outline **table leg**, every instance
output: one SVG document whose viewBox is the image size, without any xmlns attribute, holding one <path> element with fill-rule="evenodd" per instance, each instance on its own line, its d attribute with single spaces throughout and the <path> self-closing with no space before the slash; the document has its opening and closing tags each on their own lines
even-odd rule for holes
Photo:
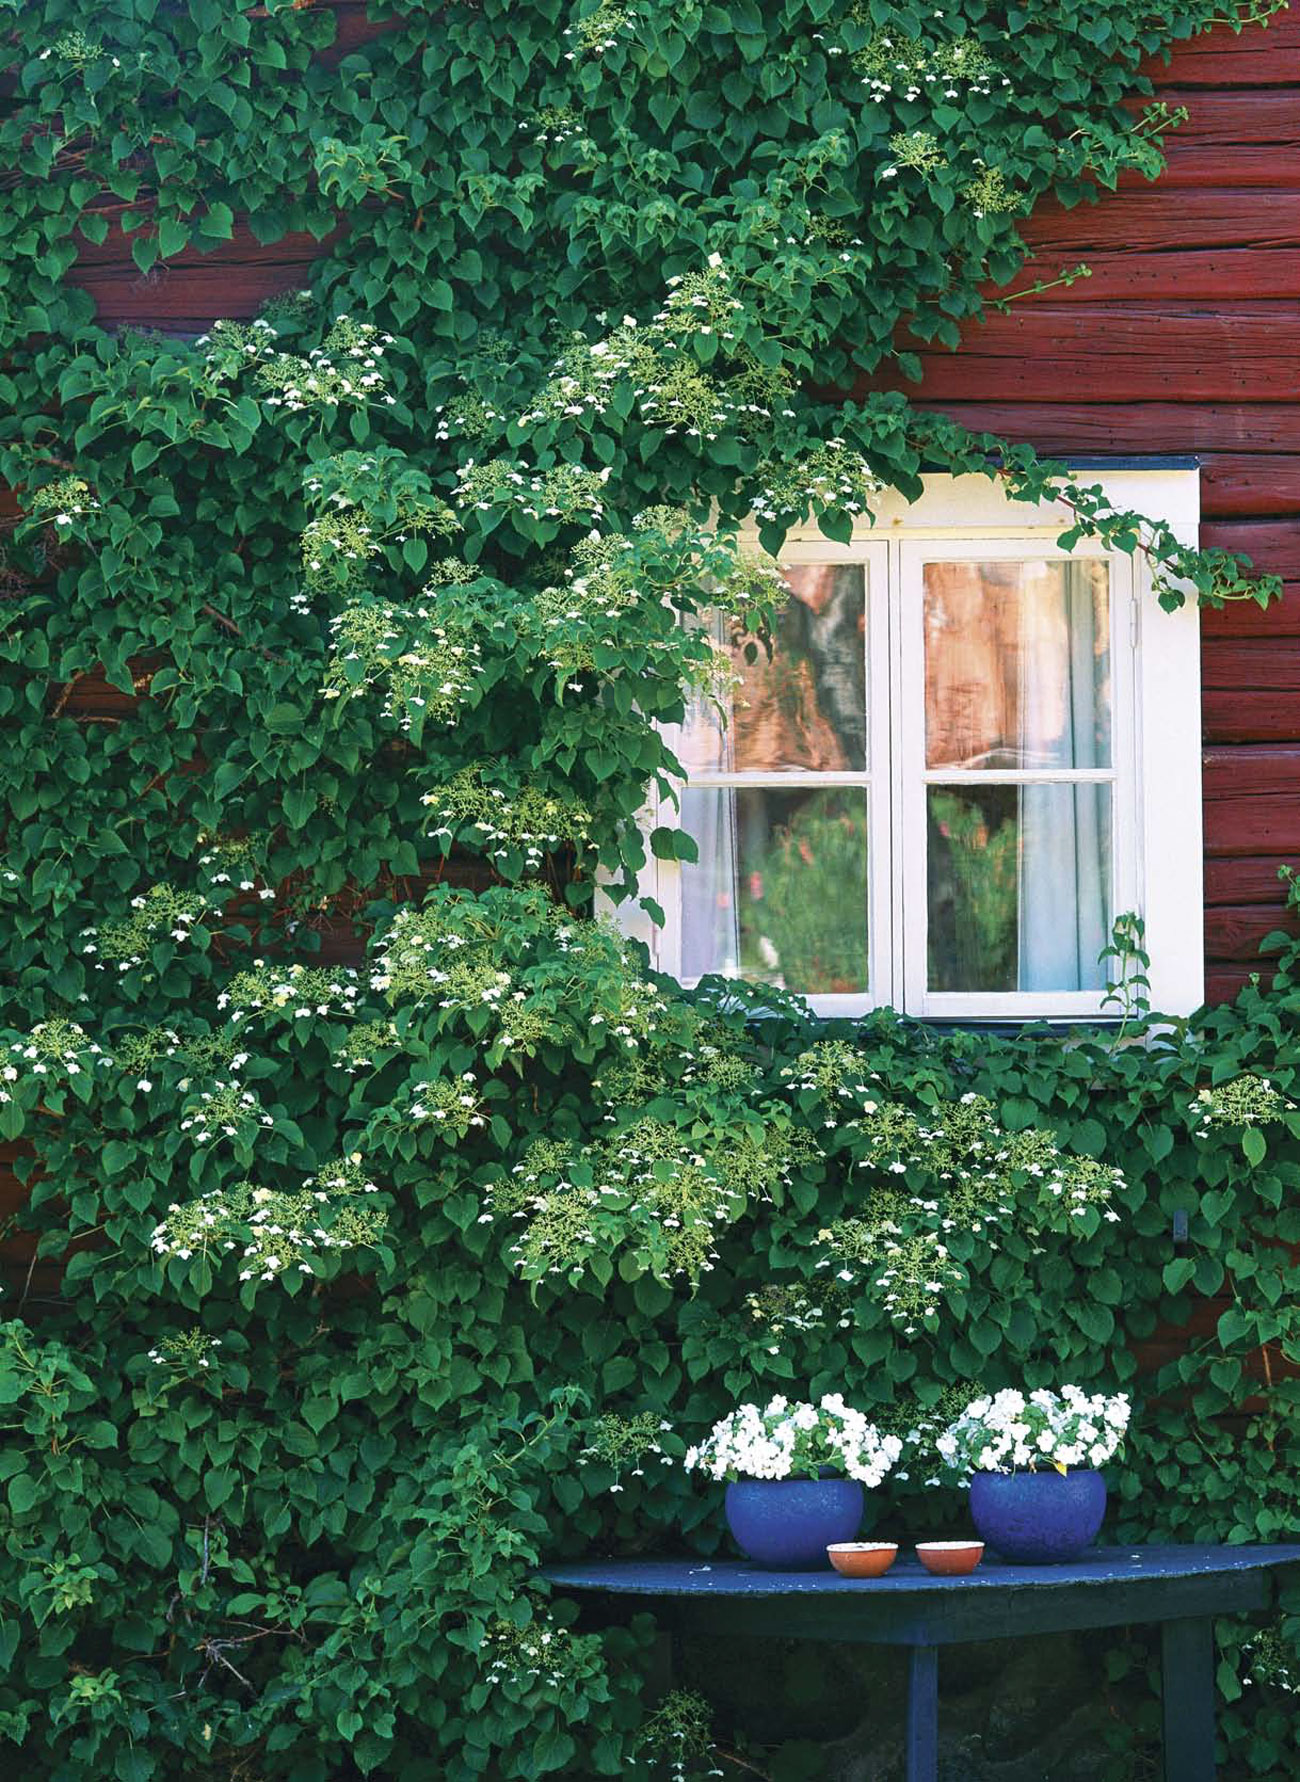
<svg viewBox="0 0 1300 1782">
<path fill-rule="evenodd" d="M 938 1782 L 938 1649 L 932 1646 L 908 1647 L 909 1666 L 905 1740 L 906 1782 Z"/>
<path fill-rule="evenodd" d="M 1215 1676 L 1213 1624 L 1209 1617 L 1168 1620 L 1161 1625 L 1164 1761 L 1165 1782 L 1215 1782 Z"/>
</svg>

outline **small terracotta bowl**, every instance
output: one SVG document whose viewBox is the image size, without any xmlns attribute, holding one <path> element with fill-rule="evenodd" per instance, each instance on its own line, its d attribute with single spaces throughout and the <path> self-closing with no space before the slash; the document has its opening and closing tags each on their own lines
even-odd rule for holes
<svg viewBox="0 0 1300 1782">
<path fill-rule="evenodd" d="M 827 1553 L 833 1567 L 844 1577 L 872 1578 L 881 1576 L 888 1571 L 897 1557 L 898 1547 L 895 1543 L 881 1542 L 834 1543 L 827 1547 Z"/>
<path fill-rule="evenodd" d="M 981 1561 L 984 1551 L 984 1543 L 973 1541 L 937 1541 L 917 1544 L 915 1550 L 923 1566 L 934 1575 L 945 1576 L 965 1575 L 973 1571 Z"/>
</svg>

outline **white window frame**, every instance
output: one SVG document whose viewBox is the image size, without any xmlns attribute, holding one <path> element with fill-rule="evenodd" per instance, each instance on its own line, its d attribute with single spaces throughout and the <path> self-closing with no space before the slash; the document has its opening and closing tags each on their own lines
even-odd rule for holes
<svg viewBox="0 0 1300 1782">
<path fill-rule="evenodd" d="M 986 477 L 933 475 L 914 505 L 893 494 L 882 501 L 874 526 L 846 546 L 831 542 L 812 526 L 790 534 L 779 556 L 783 563 L 865 564 L 869 652 L 868 856 L 869 994 L 809 996 L 819 1014 L 849 1016 L 891 1004 L 914 1016 L 960 1021 L 1119 1018 L 1098 992 L 939 993 L 926 989 L 926 883 L 923 700 L 904 691 L 922 687 L 921 565 L 924 561 L 989 558 L 1061 559 L 1104 555 L 1110 567 L 1112 770 L 1060 772 L 1061 780 L 1091 777 L 1112 781 L 1112 911 L 1137 910 L 1145 919 L 1152 1009 L 1169 1015 L 1189 1014 L 1204 997 L 1199 615 L 1193 596 L 1174 614 L 1160 609 L 1145 556 L 1103 552 L 1090 540 L 1065 553 L 1055 542 L 1074 517 L 1062 503 L 1016 503 Z M 1197 543 L 1200 480 L 1194 467 L 1094 470 L 1080 466 L 1077 480 L 1101 484 L 1113 506 L 1164 520 L 1183 543 Z M 631 903 L 617 907 L 616 920 L 648 943 L 655 968 L 681 976 L 681 870 L 677 862 L 651 859 L 640 886 L 666 914 L 660 929 Z M 789 787 L 862 783 L 863 774 L 723 773 L 696 774 L 692 783 Z M 675 802 L 655 796 L 646 808 L 646 829 L 679 823 Z M 1040 782 L 1055 776 L 1037 770 L 1000 777 Z M 962 776 L 947 768 L 929 777 L 949 782 Z"/>
</svg>

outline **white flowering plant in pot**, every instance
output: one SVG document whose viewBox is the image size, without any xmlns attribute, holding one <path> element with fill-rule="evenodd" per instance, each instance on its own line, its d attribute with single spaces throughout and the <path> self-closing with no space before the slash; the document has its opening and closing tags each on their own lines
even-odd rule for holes
<svg viewBox="0 0 1300 1782">
<path fill-rule="evenodd" d="M 898 1436 L 882 1433 L 863 1413 L 846 1405 L 841 1394 L 827 1394 L 816 1404 L 774 1396 L 764 1408 L 745 1403 L 716 1423 L 706 1441 L 686 1451 L 684 1469 L 703 1473 L 715 1481 L 817 1479 L 834 1472 L 874 1490 L 884 1481 L 902 1454 L 903 1445 Z"/>
<path fill-rule="evenodd" d="M 1043 1388 L 1027 1394 L 1013 1387 L 976 1398 L 935 1440 L 936 1451 L 947 1469 L 964 1479 L 976 1473 L 1013 1473 L 1053 1469 L 1064 1476 L 1072 1468 L 1099 1468 L 1115 1455 L 1125 1438 L 1132 1409 L 1126 1395 L 1087 1394 L 1081 1387 L 1066 1384 L 1059 1392 Z"/>
</svg>

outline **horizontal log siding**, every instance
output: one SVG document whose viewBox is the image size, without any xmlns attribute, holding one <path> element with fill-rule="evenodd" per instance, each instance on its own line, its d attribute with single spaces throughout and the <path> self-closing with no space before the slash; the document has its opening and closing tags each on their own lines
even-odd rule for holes
<svg viewBox="0 0 1300 1782">
<path fill-rule="evenodd" d="M 1247 603 L 1202 617 L 1207 983 L 1210 1000 L 1225 1000 L 1270 963 L 1258 946 L 1271 933 L 1290 926 L 1277 869 L 1300 858 L 1300 11 L 1292 11 L 1263 32 L 1215 33 L 1149 69 L 1168 103 L 1187 106 L 1191 117 L 1172 140 L 1168 174 L 1153 187 L 1131 176 L 1097 205 L 1044 206 L 1025 227 L 1037 260 L 1016 284 L 1086 261 L 1092 277 L 1021 303 L 970 332 L 958 353 L 924 349 L 920 400 L 965 422 L 1064 455 L 1196 454 L 1202 459 L 1203 543 L 1241 550 L 1285 580 L 1284 601 L 1266 613 Z M 895 378 L 876 387 L 917 389 Z"/>
</svg>

